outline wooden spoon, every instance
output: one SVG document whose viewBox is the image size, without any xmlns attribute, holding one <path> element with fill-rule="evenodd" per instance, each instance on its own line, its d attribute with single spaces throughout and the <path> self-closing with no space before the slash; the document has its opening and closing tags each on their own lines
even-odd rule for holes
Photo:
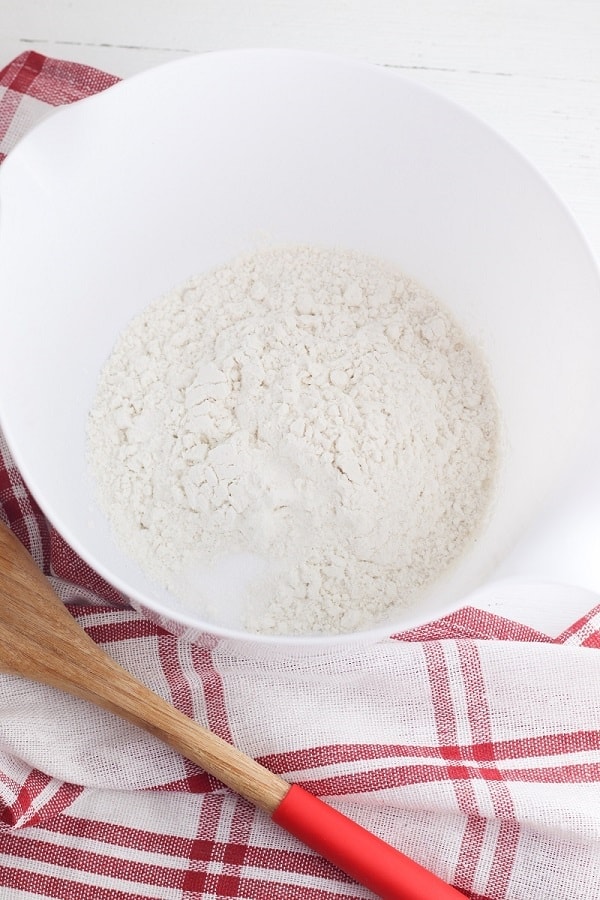
<svg viewBox="0 0 600 900">
<path fill-rule="evenodd" d="M 98 647 L 76 622 L 18 539 L 0 522 L 0 671 L 16 674 L 62 690 L 112 712 L 156 736 L 265 812 L 276 822 L 358 881 L 386 900 L 464 900 L 464 895 L 389 845 L 298 786 L 290 784 L 220 738 L 188 718 L 139 682 Z"/>
</svg>

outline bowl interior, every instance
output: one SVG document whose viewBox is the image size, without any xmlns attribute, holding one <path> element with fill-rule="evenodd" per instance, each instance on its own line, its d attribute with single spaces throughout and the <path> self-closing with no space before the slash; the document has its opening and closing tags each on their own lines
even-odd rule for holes
<svg viewBox="0 0 600 900">
<path fill-rule="evenodd" d="M 442 98 L 384 69 L 312 54 L 282 51 L 239 51 L 196 57 L 148 71 L 50 117 L 20 142 L 0 173 L 0 290 L 3 330 L 0 376 L 5 387 L 0 404 L 1 421 L 16 460 L 40 505 L 65 538 L 96 570 L 146 608 L 186 626 L 203 628 L 119 551 L 96 504 L 86 465 L 86 421 L 100 370 L 121 330 L 151 301 L 192 275 L 225 261 L 265 238 L 275 243 L 304 242 L 353 248 L 393 261 L 435 293 L 481 343 L 489 361 L 503 419 L 504 461 L 492 519 L 472 551 L 417 609 L 409 610 L 380 629 L 403 628 L 433 618 L 488 578 L 533 519 L 541 501 L 569 464 L 590 411 L 592 385 L 598 376 L 599 292 L 597 271 L 576 226 L 547 185 L 513 149 L 480 122 Z M 239 637 L 239 628 L 229 626 L 209 629 Z"/>
</svg>

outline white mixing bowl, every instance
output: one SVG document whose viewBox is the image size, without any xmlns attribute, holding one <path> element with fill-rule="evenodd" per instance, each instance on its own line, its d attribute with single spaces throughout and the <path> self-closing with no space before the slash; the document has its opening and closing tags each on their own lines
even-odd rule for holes
<svg viewBox="0 0 600 900">
<path fill-rule="evenodd" d="M 487 354 L 503 418 L 505 448 L 498 498 L 488 527 L 461 564 L 431 590 L 424 602 L 359 636 L 368 639 L 430 620 L 465 600 L 471 592 L 506 574 L 568 581 L 600 591 L 600 480 L 593 456 L 600 429 L 594 395 L 600 380 L 600 279 L 586 242 L 558 198 L 525 160 L 485 125 L 443 98 L 383 68 L 308 53 L 262 50 L 218 53 L 187 59 L 151 70 L 51 116 L 21 141 L 0 171 L 0 297 L 2 321 L 0 421 L 20 469 L 39 504 L 62 535 L 91 566 L 164 625 L 193 639 L 204 630 L 249 640 L 240 628 L 217 627 L 184 612 L 115 546 L 106 520 L 96 504 L 86 461 L 86 421 L 100 370 L 121 330 L 149 302 L 194 274 L 231 259 L 264 232 L 275 242 L 300 242 L 354 248 L 395 262 L 446 303 Z M 346 637 L 305 639 L 304 645 L 347 641 Z M 263 638 L 265 642 L 292 647 L 295 638 Z"/>
</svg>

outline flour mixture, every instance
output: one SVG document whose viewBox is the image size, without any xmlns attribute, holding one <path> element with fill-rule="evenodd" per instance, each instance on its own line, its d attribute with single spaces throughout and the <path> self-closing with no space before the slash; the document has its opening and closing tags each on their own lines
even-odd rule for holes
<svg viewBox="0 0 600 900">
<path fill-rule="evenodd" d="M 436 299 L 393 267 L 357 252 L 293 246 L 250 253 L 193 280 L 151 305 L 121 336 L 102 374 L 89 422 L 90 459 L 100 499 L 120 543 L 151 576 L 174 593 L 183 607 L 207 620 L 271 634 L 338 633 L 372 627 L 394 610 L 417 602 L 423 591 L 469 547 L 488 510 L 497 463 L 498 414 L 483 358 Z M 226 619 L 233 599 L 237 605 L 237 622 Z"/>
</svg>

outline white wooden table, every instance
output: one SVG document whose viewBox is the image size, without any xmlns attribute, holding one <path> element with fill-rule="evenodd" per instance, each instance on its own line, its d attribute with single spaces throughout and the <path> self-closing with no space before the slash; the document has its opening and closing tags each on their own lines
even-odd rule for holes
<svg viewBox="0 0 600 900">
<path fill-rule="evenodd" d="M 0 65 L 27 49 L 91 64 L 125 77 L 148 67 L 192 53 L 235 47 L 265 46 L 292 47 L 337 53 L 392 67 L 458 101 L 493 126 L 530 158 L 567 202 L 600 257 L 600 5 L 597 0 L 253 0 L 57 0 L 0 0 Z"/>
<path fill-rule="evenodd" d="M 462 104 L 505 136 L 541 171 L 577 218 L 596 255 L 600 260 L 600 2 L 596 0 L 253 0 L 0 0 L 0 67 L 28 48 L 56 57 L 81 61 L 124 77 L 154 65 L 190 54 L 228 48 L 277 46 L 309 49 L 353 57 L 393 68 Z M 584 612 L 590 597 L 575 592 L 566 609 L 553 588 L 549 594 L 528 595 L 525 605 L 519 595 L 487 601 L 504 613 L 555 633 L 572 621 L 578 604 Z M 548 622 L 548 604 L 553 611 Z"/>
</svg>

